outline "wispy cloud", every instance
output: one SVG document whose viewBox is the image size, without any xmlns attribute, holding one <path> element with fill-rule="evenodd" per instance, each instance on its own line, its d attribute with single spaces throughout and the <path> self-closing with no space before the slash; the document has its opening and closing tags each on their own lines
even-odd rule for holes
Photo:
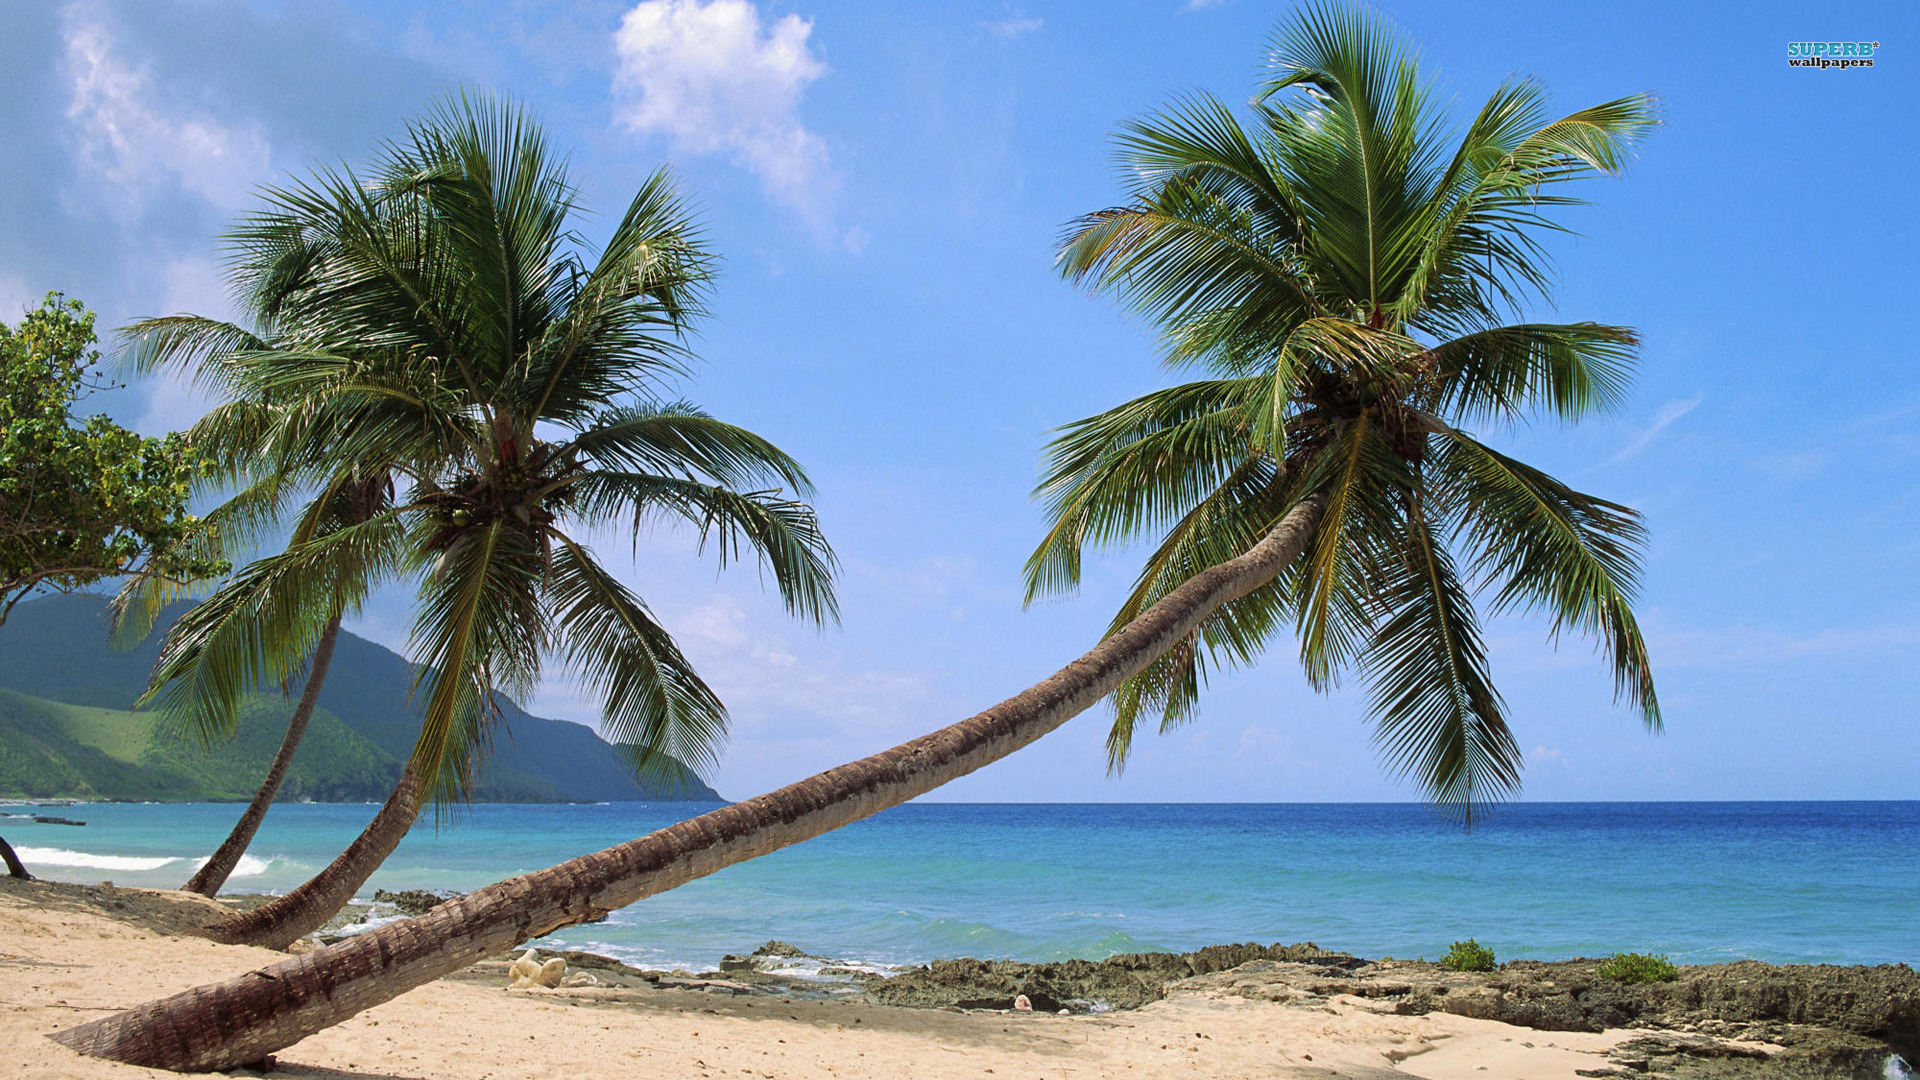
<svg viewBox="0 0 1920 1080">
<path fill-rule="evenodd" d="M 226 124 L 206 115 L 174 112 L 159 102 L 147 68 L 129 61 L 102 12 L 92 4 L 74 3 L 63 10 L 63 34 L 70 95 L 66 116 L 73 126 L 78 161 L 85 172 L 112 189 L 116 200 L 108 209 L 123 220 L 139 216 L 151 195 L 164 184 L 175 183 L 221 210 L 236 210 L 270 170 L 270 145 L 258 126 Z"/>
<path fill-rule="evenodd" d="M 748 616 L 745 604 L 723 593 L 675 622 L 675 634 L 702 674 L 746 725 L 794 723 L 816 732 L 834 732 L 863 742 L 876 735 L 910 734 L 914 723 L 935 701 L 929 675 L 909 670 L 855 670 L 794 640 L 785 628 L 770 628 Z M 816 654 L 802 662 L 800 651 Z"/>
<path fill-rule="evenodd" d="M 632 131 L 669 136 L 677 152 L 692 154 L 726 153 L 758 176 L 769 194 L 821 225 L 834 188 L 826 143 L 802 124 L 798 110 L 805 88 L 826 73 L 826 64 L 809 41 L 813 24 L 793 13 L 765 23 L 757 6 L 745 0 L 645 0 L 627 13 L 616 34 L 617 67 L 614 82 L 617 121 Z"/>
<path fill-rule="evenodd" d="M 1044 19 L 1025 16 L 1023 12 L 1016 12 L 1000 20 L 986 21 L 981 24 L 989 33 L 1002 38 L 1013 39 L 1039 31 L 1044 25 Z"/>
<path fill-rule="evenodd" d="M 1732 664 L 1779 663 L 1815 657 L 1864 655 L 1892 651 L 1905 653 L 1920 645 L 1920 628 L 1903 624 L 1860 628 L 1828 628 L 1799 633 L 1754 628 L 1686 630 L 1649 633 L 1649 650 L 1661 667 L 1675 668 Z"/>
<path fill-rule="evenodd" d="M 1598 467 L 1605 468 L 1628 460 L 1642 452 L 1672 425 L 1696 409 L 1704 401 L 1704 395 L 1696 395 L 1692 398 L 1667 402 L 1658 409 L 1651 423 L 1626 446 Z"/>
</svg>

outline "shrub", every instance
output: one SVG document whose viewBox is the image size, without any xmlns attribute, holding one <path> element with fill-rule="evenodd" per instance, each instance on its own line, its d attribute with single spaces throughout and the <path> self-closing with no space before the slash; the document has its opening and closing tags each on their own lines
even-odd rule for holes
<svg viewBox="0 0 1920 1080">
<path fill-rule="evenodd" d="M 1678 969 L 1666 955 L 1650 955 L 1634 953 L 1617 953 L 1602 962 L 1598 969 L 1598 975 L 1627 984 L 1666 982 L 1678 979 Z"/>
<path fill-rule="evenodd" d="M 1439 962 L 1442 967 L 1448 970 L 1466 972 L 1480 972 L 1493 970 L 1497 964 L 1493 950 L 1478 945 L 1477 940 L 1469 939 L 1452 943 L 1449 951 Z"/>
</svg>

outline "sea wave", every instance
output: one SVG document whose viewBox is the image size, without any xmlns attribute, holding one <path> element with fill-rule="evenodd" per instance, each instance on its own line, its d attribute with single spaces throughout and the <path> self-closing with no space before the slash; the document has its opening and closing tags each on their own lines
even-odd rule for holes
<svg viewBox="0 0 1920 1080">
<path fill-rule="evenodd" d="M 129 856 L 101 854 L 68 849 L 22 846 L 15 850 L 23 862 L 53 867 L 84 868 L 131 872 L 153 871 L 184 862 L 197 871 L 212 856 Z M 264 859 L 244 853 L 229 876 L 234 878 L 259 876 L 293 864 L 278 858 Z"/>
<path fill-rule="evenodd" d="M 230 878 L 250 877 L 262 875 L 279 866 L 286 865 L 280 858 L 263 859 L 247 854 L 242 854 L 239 860 L 230 874 Z M 210 856 L 196 860 L 196 867 L 205 863 Z"/>
<path fill-rule="evenodd" d="M 23 863 L 50 866 L 129 871 L 151 871 L 182 861 L 185 857 L 146 857 L 106 855 L 55 848 L 21 847 L 15 850 Z"/>
</svg>

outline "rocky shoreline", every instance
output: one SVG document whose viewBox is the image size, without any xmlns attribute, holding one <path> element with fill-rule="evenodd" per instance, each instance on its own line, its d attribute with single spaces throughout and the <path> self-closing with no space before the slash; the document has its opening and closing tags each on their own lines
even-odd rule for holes
<svg viewBox="0 0 1920 1080">
<path fill-rule="evenodd" d="M 1453 972 L 1431 962 L 1364 959 L 1307 945 L 1219 945 L 1184 954 L 1155 953 L 1044 963 L 962 958 L 884 972 L 840 964 L 784 943 L 771 941 L 751 954 L 727 956 L 716 972 L 649 971 L 589 953 L 561 951 L 542 954 L 608 988 L 696 991 L 733 997 L 844 998 L 902 1007 L 1079 1013 L 1133 1009 L 1180 994 L 1238 998 L 1320 1010 L 1337 1003 L 1403 1016 L 1448 1013 L 1550 1033 L 1632 1029 L 1643 1033 L 1615 1047 L 1604 1066 L 1581 1075 L 1712 1080 L 1727 1078 L 1887 1080 L 1907 1076 L 1894 1059 L 1920 1060 L 1920 975 L 1907 966 L 1771 965 L 1753 961 L 1681 967 L 1673 981 L 1627 985 L 1599 974 L 1600 960 L 1512 961 L 1488 973 Z M 454 978 L 499 983 L 510 958 L 504 956 Z"/>
<path fill-rule="evenodd" d="M 1679 967 L 1671 981 L 1629 984 L 1602 975 L 1600 960 L 1511 961 L 1485 973 L 1455 972 L 1425 961 L 1371 960 L 1307 945 L 1217 945 L 1188 953 L 1149 953 L 1043 963 L 961 958 L 899 969 L 847 963 L 770 941 L 751 953 L 725 956 L 715 972 L 647 970 L 583 951 L 543 951 L 536 961 L 554 980 L 521 984 L 611 990 L 693 992 L 742 999 L 835 1000 L 920 1009 L 1092 1013 L 1125 1012 L 1168 999 L 1193 997 L 1273 1003 L 1291 1009 L 1327 1012 L 1360 1009 L 1391 1016 L 1450 1014 L 1538 1031 L 1544 1046 L 1555 1032 L 1633 1031 L 1636 1035 L 1612 1047 L 1603 1064 L 1580 1075 L 1715 1080 L 1723 1078 L 1904 1080 L 1913 1076 L 1895 1057 L 1920 1064 L 1920 975 L 1908 966 L 1771 965 L 1754 961 Z M 19 883 L 45 905 L 91 911 L 169 934 L 191 934 L 212 904 L 187 904 L 143 890 Z M 353 924 L 422 913 L 446 898 L 432 893 L 381 893 L 371 905 L 360 901 L 318 937 L 322 942 L 353 931 Z M 518 951 L 482 963 L 450 980 L 494 987 L 508 986 Z"/>
</svg>

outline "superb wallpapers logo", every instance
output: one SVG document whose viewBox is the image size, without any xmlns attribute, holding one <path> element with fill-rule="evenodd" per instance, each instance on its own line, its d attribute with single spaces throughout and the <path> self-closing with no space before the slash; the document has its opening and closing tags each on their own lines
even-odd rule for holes
<svg viewBox="0 0 1920 1080">
<path fill-rule="evenodd" d="M 1788 64 L 1793 67 L 1845 70 L 1851 68 L 1870 68 L 1874 66 L 1874 56 L 1881 43 L 1875 42 L 1791 42 L 1788 46 Z"/>
</svg>

